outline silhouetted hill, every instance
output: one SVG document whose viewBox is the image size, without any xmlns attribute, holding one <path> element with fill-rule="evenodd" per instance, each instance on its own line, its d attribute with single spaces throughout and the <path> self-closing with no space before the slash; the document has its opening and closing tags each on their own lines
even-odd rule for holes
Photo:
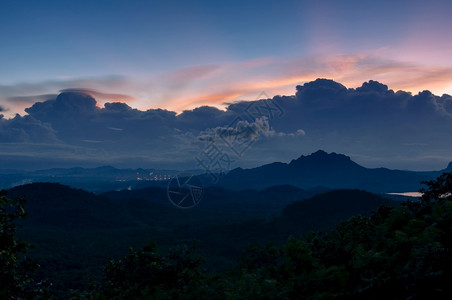
<svg viewBox="0 0 452 300">
<path fill-rule="evenodd" d="M 308 199 L 297 201 L 285 207 L 281 215 L 275 220 L 276 226 L 287 228 L 291 228 L 299 232 L 303 232 L 307 230 L 325 230 L 333 227 L 340 222 L 344 221 L 353 216 L 357 215 L 370 216 L 372 212 L 383 204 L 393 206 L 397 205 L 397 202 L 382 197 L 365 191 L 357 190 L 336 190 L 316 195 Z"/>
<path fill-rule="evenodd" d="M 332 228 L 339 223 L 348 219 L 353 216 L 357 215 L 370 216 L 372 211 L 376 210 L 380 206 L 384 204 L 390 206 L 398 206 L 399 202 L 390 200 L 375 194 L 359 190 L 334 190 L 288 204 L 279 215 L 272 219 L 265 221 L 243 222 L 236 224 L 215 224 L 207 230 L 203 232 L 202 236 L 209 236 L 209 232 L 215 231 L 219 234 L 208 238 L 231 245 L 239 243 L 266 243 L 270 241 L 277 243 L 282 243 L 290 236 L 298 236 L 310 231 L 326 231 Z"/>
<path fill-rule="evenodd" d="M 134 227 L 144 225 L 170 226 L 175 223 L 182 223 L 197 219 L 203 222 L 239 221 L 250 218 L 267 218 L 278 215 L 286 205 L 303 198 L 309 197 L 324 190 L 320 189 L 309 191 L 290 186 L 275 186 L 263 191 L 250 190 L 238 191 L 229 190 L 219 187 L 208 187 L 204 189 L 204 196 L 198 206 L 187 211 L 178 209 L 172 205 L 168 199 L 167 190 L 159 187 L 152 187 L 136 190 L 113 191 L 98 195 L 56 183 L 33 183 L 13 188 L 8 191 L 8 197 L 25 197 L 27 201 L 25 206 L 29 216 L 25 222 L 31 226 L 55 226 L 63 229 L 91 229 L 95 230 L 107 228 Z"/>
<path fill-rule="evenodd" d="M 316 189 L 305 190 L 289 185 L 284 185 L 280 186 L 274 186 L 261 191 L 248 189 L 240 191 L 236 191 L 216 186 L 208 186 L 203 189 L 203 197 L 194 210 L 201 212 L 212 212 L 224 214 L 234 215 L 247 213 L 250 216 L 263 217 L 274 216 L 280 213 L 285 206 L 293 202 L 301 199 L 310 197 L 316 194 L 326 191 L 328 189 L 320 187 Z M 135 190 L 112 191 L 102 194 L 110 199 L 118 201 L 145 200 L 150 204 L 167 207 L 173 209 L 175 208 L 168 199 L 167 188 L 153 187 Z"/>
<path fill-rule="evenodd" d="M 95 168 L 84 168 L 80 167 L 68 168 L 55 168 L 32 171 L 10 170 L 0 170 L 0 188 L 7 189 L 17 186 L 35 182 L 44 182 L 59 183 L 73 187 L 96 192 L 104 192 L 114 190 L 152 186 L 165 186 L 167 180 L 180 172 L 173 170 L 141 169 L 120 169 L 109 166 L 103 166 Z M 191 170 L 191 174 L 201 174 L 204 170 Z"/>
<path fill-rule="evenodd" d="M 56 226 L 69 229 L 80 228 L 89 228 L 94 230 L 118 227 L 132 227 L 145 224 L 150 225 L 161 224 L 174 224 L 176 220 L 183 222 L 188 221 L 187 216 L 217 222 L 277 216 L 277 223 L 292 227 L 285 230 L 290 231 L 294 228 L 305 230 L 328 228 L 338 222 L 356 214 L 369 215 L 372 210 L 385 203 L 393 204 L 396 202 L 368 192 L 356 190 L 338 190 L 326 192 L 322 188 L 307 191 L 288 185 L 274 186 L 261 191 L 247 190 L 239 192 L 216 187 L 209 187 L 205 189 L 205 197 L 198 206 L 188 211 L 177 209 L 168 201 L 166 190 L 156 187 L 147 188 L 142 190 L 110 192 L 100 195 L 54 183 L 35 183 L 13 188 L 8 191 L 8 197 L 23 197 L 27 199 L 26 208 L 29 215 L 27 223 L 39 226 Z"/>
<path fill-rule="evenodd" d="M 61 228 L 96 228 L 119 227 L 127 225 L 131 225 L 135 222 L 126 216 L 119 205 L 112 205 L 112 201 L 106 197 L 100 196 L 78 189 L 74 189 L 67 186 L 56 183 L 34 183 L 13 188 L 8 191 L 8 197 L 23 197 L 27 199 L 25 207 L 29 216 L 26 220 L 26 222 L 35 224 L 57 226 Z"/>
<path fill-rule="evenodd" d="M 423 172 L 392 170 L 385 168 L 366 168 L 354 162 L 347 155 L 325 152 L 320 150 L 310 155 L 302 156 L 287 163 L 276 162 L 251 169 L 236 168 L 221 178 L 218 184 L 212 182 L 212 177 L 203 170 L 190 170 L 185 173 L 195 174 L 205 186 L 215 186 L 237 191 L 248 189 L 260 190 L 277 185 L 291 185 L 303 189 L 310 189 L 322 186 L 328 189 L 361 189 L 379 193 L 394 192 L 409 192 L 418 191 L 421 187 L 420 181 L 434 179 L 443 172 L 452 172 L 452 162 L 444 170 Z M 144 189 L 150 187 L 159 187 L 166 190 L 169 179 L 180 173 L 174 170 L 138 169 L 119 169 L 109 166 L 94 168 L 59 168 L 34 171 L 0 170 L 0 188 L 8 189 L 12 187 L 35 182 L 54 182 L 98 193 L 116 190 L 137 189 Z"/>
<path fill-rule="evenodd" d="M 370 169 L 361 166 L 351 160 L 350 157 L 341 154 L 331 153 L 329 154 L 321 150 L 310 155 L 301 157 L 288 163 L 274 163 L 265 165 L 251 169 L 236 168 L 220 179 L 219 185 L 231 189 L 242 189 L 246 188 L 257 189 L 263 189 L 271 186 L 287 184 L 295 186 L 303 189 L 309 189 L 319 186 L 323 186 L 330 189 L 361 189 L 379 193 L 392 192 L 418 191 L 421 187 L 420 181 L 434 178 L 438 172 L 418 172 L 394 170 L 383 168 Z"/>
<path fill-rule="evenodd" d="M 119 257 L 125 255 L 129 247 L 140 247 L 151 241 L 158 243 L 163 249 L 179 244 L 190 244 L 196 239 L 199 250 L 205 255 L 210 267 L 220 269 L 230 266 L 231 261 L 250 243 L 284 242 L 288 236 L 302 234 L 308 230 L 327 229 L 355 214 L 367 215 L 379 205 L 387 201 L 380 197 L 363 191 L 333 191 L 322 194 L 324 188 L 305 190 L 289 185 L 273 186 L 263 190 L 249 190 L 236 191 L 218 187 L 206 187 L 204 197 L 198 206 L 187 210 L 178 209 L 171 205 L 167 198 L 166 189 L 155 187 L 138 190 L 110 192 L 100 195 L 54 183 L 34 183 L 13 188 L 8 191 L 8 197 L 27 197 L 27 202 L 25 206 L 29 216 L 20 226 L 18 232 L 19 236 L 35 245 L 32 256 L 41 262 L 40 276 L 52 279 L 56 290 L 61 291 L 71 288 L 82 288 L 88 285 L 91 276 L 100 276 L 102 268 L 108 257 Z"/>
</svg>

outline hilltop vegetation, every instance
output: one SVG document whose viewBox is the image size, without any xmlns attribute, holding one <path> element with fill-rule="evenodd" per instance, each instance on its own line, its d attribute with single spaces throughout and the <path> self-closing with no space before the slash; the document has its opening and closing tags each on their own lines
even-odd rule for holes
<svg viewBox="0 0 452 300">
<path fill-rule="evenodd" d="M 155 247 L 146 247 L 137 252 L 132 252 L 122 260 L 110 262 L 98 290 L 93 292 L 96 298 L 167 297 L 178 299 L 188 299 L 216 297 L 230 299 L 292 299 L 296 298 L 311 299 L 432 299 L 450 299 L 452 289 L 450 285 L 452 258 L 452 174 L 444 174 L 435 181 L 430 181 L 421 202 L 408 201 L 397 207 L 382 206 L 369 217 L 357 216 L 343 222 L 327 233 L 307 233 L 299 239 L 291 238 L 282 246 L 254 246 L 247 249 L 238 261 L 238 267 L 232 272 L 219 275 L 207 274 L 200 269 L 200 259 L 187 249 L 165 255 L 158 254 Z"/>
<path fill-rule="evenodd" d="M 230 195 L 235 195 L 234 206 L 239 202 L 241 193 L 229 192 L 225 198 L 218 197 L 226 191 L 213 190 L 211 195 L 217 195 L 217 203 L 208 205 L 199 210 L 178 210 L 166 205 L 158 205 L 158 198 L 146 198 L 147 192 L 143 190 L 142 195 L 108 194 L 100 196 L 56 184 L 33 184 L 11 190 L 9 196 L 28 194 L 29 217 L 18 231 L 19 237 L 36 245 L 29 256 L 23 251 L 17 251 L 17 261 L 22 262 L 27 256 L 39 260 L 41 266 L 36 273 L 13 265 L 9 272 L 26 271 L 24 277 L 15 277 L 24 282 L 24 290 L 33 291 L 34 283 L 49 277 L 54 283 L 51 289 L 54 298 L 68 298 L 71 293 L 77 298 L 99 299 L 146 298 L 197 298 L 210 299 L 214 296 L 227 299 L 274 298 L 284 299 L 301 298 L 330 299 L 360 298 L 379 299 L 384 297 L 422 299 L 427 295 L 437 298 L 446 298 L 452 294 L 447 282 L 450 275 L 452 236 L 452 174 L 444 174 L 436 180 L 428 182 L 422 201 L 406 201 L 400 205 L 370 193 L 353 190 L 332 191 L 289 204 L 274 218 L 264 209 L 261 214 L 247 215 L 252 209 L 245 204 L 242 214 L 232 210 L 215 211 L 228 206 L 224 202 Z M 289 187 L 275 187 L 262 194 L 250 191 L 243 191 L 247 196 L 266 197 L 267 201 L 286 189 L 293 197 L 302 191 Z M 15 228 L 15 221 L 5 218 L 1 228 Z M 2 207 L 11 202 L 2 196 Z M 259 202 L 259 198 L 248 200 L 254 205 Z M 2 293 L 8 294 L 7 286 L 2 286 Z M 15 239 L 15 229 L 8 236 Z M 158 190 L 153 190 L 152 195 L 159 195 Z M 280 191 L 271 196 L 271 191 Z M 21 203 L 15 207 L 20 211 Z"/>
</svg>

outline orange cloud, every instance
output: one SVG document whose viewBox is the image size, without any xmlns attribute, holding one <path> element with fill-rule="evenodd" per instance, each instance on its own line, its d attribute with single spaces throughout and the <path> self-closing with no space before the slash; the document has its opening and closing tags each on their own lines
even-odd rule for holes
<svg viewBox="0 0 452 300">
<path fill-rule="evenodd" d="M 184 110 L 191 109 L 201 106 L 205 105 L 216 106 L 220 106 L 225 102 L 227 102 L 236 99 L 242 95 L 244 91 L 230 90 L 231 91 L 226 91 L 199 96 L 195 96 L 190 98 L 182 99 L 176 103 L 176 106 L 171 107 L 168 109 L 175 111 L 180 112 Z"/>
<path fill-rule="evenodd" d="M 206 77 L 201 89 L 187 90 L 189 96 L 170 100 L 170 107 L 179 111 L 183 108 L 193 107 L 200 104 L 219 104 L 245 97 L 252 99 L 263 91 L 271 96 L 280 91 L 293 94 L 296 85 L 319 78 L 331 78 L 349 87 L 358 87 L 364 82 L 370 80 L 377 80 L 396 90 L 402 89 L 415 93 L 427 89 L 437 94 L 447 93 L 452 85 L 452 67 L 427 66 L 419 64 L 388 60 L 376 56 L 360 54 L 362 55 L 340 55 L 322 56 L 284 61 L 266 59 L 250 64 L 244 62 L 221 67 L 218 72 Z"/>
<path fill-rule="evenodd" d="M 140 109 L 161 108 L 172 110 L 177 112 L 203 105 L 223 107 L 223 103 L 244 100 L 253 100 L 263 91 L 271 97 L 277 94 L 284 95 L 294 95 L 295 86 L 319 78 L 329 78 L 337 81 L 348 87 L 355 88 L 369 80 L 376 80 L 388 85 L 393 90 L 405 90 L 415 93 L 427 89 L 438 95 L 445 93 L 452 94 L 452 67 L 420 64 L 416 63 L 382 58 L 380 52 L 351 55 L 322 55 L 282 60 L 274 57 L 267 57 L 250 60 L 186 68 L 162 74 L 154 74 L 150 80 L 128 78 L 86 79 L 79 79 L 67 82 L 53 82 L 50 87 L 60 87 L 57 91 L 73 86 L 82 86 L 84 82 L 91 84 L 83 89 L 74 89 L 89 93 L 101 103 L 119 101 L 128 103 L 133 102 L 133 106 Z M 0 86 L 0 92 L 7 96 L 4 101 L 11 115 L 25 105 L 13 97 L 21 90 L 23 85 L 15 87 Z M 26 85 L 28 94 L 37 95 L 31 89 L 41 92 L 49 92 L 42 88 L 46 84 L 36 84 L 32 86 Z M 24 102 L 31 105 L 34 98 L 26 96 Z M 98 92 L 100 90 L 110 93 Z M 14 98 L 15 101 L 7 101 Z"/>
</svg>

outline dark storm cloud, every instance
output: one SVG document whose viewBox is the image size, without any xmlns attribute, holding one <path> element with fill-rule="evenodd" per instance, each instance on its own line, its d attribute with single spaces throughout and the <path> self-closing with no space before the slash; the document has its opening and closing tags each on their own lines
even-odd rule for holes
<svg viewBox="0 0 452 300">
<path fill-rule="evenodd" d="M 68 146 L 68 149 L 93 149 L 102 153 L 102 162 L 135 161 L 169 163 L 176 160 L 179 164 L 195 164 L 194 157 L 201 150 L 206 141 L 213 141 L 216 137 L 236 135 L 254 142 L 253 146 L 241 159 L 240 164 L 267 162 L 274 160 L 289 160 L 318 149 L 345 153 L 371 164 L 384 165 L 387 161 L 399 167 L 410 167 L 418 156 L 420 164 L 416 167 L 423 168 L 427 157 L 433 157 L 436 162 L 446 163 L 448 152 L 452 147 L 452 97 L 448 95 L 438 96 L 426 91 L 414 95 L 401 91 L 394 92 L 385 85 L 375 81 L 364 82 L 360 88 L 348 89 L 340 83 L 325 79 L 320 79 L 296 87 L 296 94 L 292 96 L 277 96 L 272 99 L 230 104 L 225 111 L 212 107 L 204 106 L 185 111 L 178 115 L 172 111 L 157 109 L 142 111 L 120 102 L 105 103 L 103 107 L 99 107 L 91 91 L 77 89 L 63 92 L 54 99 L 36 103 L 25 110 L 29 114 L 11 119 L 0 118 L 0 143 L 42 143 Z M 245 114 L 251 104 L 261 108 L 270 103 L 276 104 L 280 111 L 274 111 L 274 115 L 258 116 L 253 119 Z M 78 155 L 81 161 L 86 154 L 78 151 L 60 157 L 74 157 Z M 238 116 L 242 117 L 239 122 L 231 124 Z M 69 151 L 62 147 L 59 152 Z"/>
<path fill-rule="evenodd" d="M 450 114 L 452 114 L 452 96 L 445 94 L 439 99 L 439 102 L 442 106 L 445 111 Z"/>
<path fill-rule="evenodd" d="M 188 128 L 192 130 L 204 130 L 208 128 L 212 128 L 225 125 L 231 122 L 236 116 L 235 112 L 229 111 L 223 111 L 218 109 L 214 107 L 205 106 L 201 106 L 192 110 L 184 110 L 181 114 L 177 116 L 176 121 L 178 127 L 183 128 Z"/>
<path fill-rule="evenodd" d="M 324 79 L 320 79 L 297 87 L 297 91 L 294 97 L 274 97 L 272 101 L 277 101 L 285 112 L 284 118 L 276 119 L 273 125 L 283 131 L 292 130 L 299 128 L 317 130 L 348 132 L 364 131 L 367 135 L 376 133 L 380 135 L 390 134 L 394 129 L 398 130 L 409 123 L 417 124 L 417 127 L 421 123 L 428 129 L 432 129 L 430 122 L 437 124 L 449 124 L 452 116 L 450 112 L 450 97 L 438 97 L 427 91 L 422 92 L 414 96 L 405 92 L 388 90 L 387 86 L 371 80 L 356 89 L 347 89 L 342 85 L 333 81 Z M 416 135 L 412 132 L 411 136 Z"/>
<path fill-rule="evenodd" d="M 73 143 L 78 144 L 83 141 L 89 140 L 98 141 L 104 141 L 105 144 L 120 144 L 121 147 L 137 143 L 148 142 L 152 138 L 157 138 L 163 135 L 171 134 L 176 113 L 158 109 L 143 111 L 133 109 L 125 103 L 106 103 L 103 108 L 97 107 L 95 99 L 90 95 L 79 92 L 63 92 L 56 99 L 38 103 L 25 110 L 32 117 L 49 124 L 54 128 L 57 133 L 58 138 L 69 143 Z M 111 130 L 111 128 L 116 128 L 122 130 Z"/>
<path fill-rule="evenodd" d="M 107 111 L 116 112 L 122 112 L 131 111 L 132 109 L 130 106 L 125 103 L 119 102 L 114 102 L 112 103 L 106 103 L 104 106 Z"/>
<path fill-rule="evenodd" d="M 22 117 L 18 115 L 11 119 L 6 119 L 0 118 L 0 139 L 1 143 L 57 143 L 59 142 L 55 134 L 55 132 L 49 124 L 46 124 L 30 116 L 26 116 Z"/>
<path fill-rule="evenodd" d="M 109 75 L 111 76 L 97 77 L 78 78 L 55 80 L 49 80 L 37 82 L 28 82 L 5 85 L 0 84 L 0 104 L 8 105 L 12 111 L 20 111 L 38 101 L 41 102 L 48 100 L 53 100 L 59 95 L 48 93 L 65 89 L 71 91 L 77 91 L 92 95 L 102 102 L 117 100 L 125 100 L 130 101 L 135 100 L 130 96 L 121 94 L 107 93 L 100 92 L 99 89 L 103 90 L 108 89 L 112 90 L 130 84 L 130 80 L 123 76 Z M 84 87 L 82 90 L 77 87 Z"/>
<path fill-rule="evenodd" d="M 436 96 L 427 91 L 421 92 L 415 95 L 401 91 L 394 92 L 381 83 L 370 81 L 355 89 L 347 89 L 341 85 L 330 80 L 320 79 L 297 87 L 297 94 L 293 97 L 275 97 L 273 100 L 278 102 L 285 112 L 284 119 L 275 119 L 271 126 L 278 131 L 286 131 L 301 128 L 306 131 L 306 143 L 301 149 L 315 150 L 319 148 L 359 155 L 365 153 L 369 157 L 381 158 L 379 166 L 384 165 L 384 161 L 391 161 L 398 160 L 397 166 L 407 168 L 419 167 L 424 169 L 425 165 L 415 166 L 415 163 L 404 164 L 401 162 L 416 157 L 424 157 L 428 154 L 436 157 L 443 156 L 444 162 L 450 157 L 445 154 L 452 146 L 452 133 L 449 129 L 452 125 L 452 115 L 450 111 L 450 96 Z M 417 144 L 425 144 L 429 147 L 413 146 Z M 376 161 L 374 166 L 378 165 Z"/>
</svg>

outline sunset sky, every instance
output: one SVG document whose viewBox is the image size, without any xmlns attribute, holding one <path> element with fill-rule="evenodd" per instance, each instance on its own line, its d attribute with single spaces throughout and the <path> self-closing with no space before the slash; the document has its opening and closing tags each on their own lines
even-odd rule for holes
<svg viewBox="0 0 452 300">
<path fill-rule="evenodd" d="M 12 117 L 16 113 L 25 114 L 23 109 L 38 101 L 44 101 L 67 89 L 84 89 L 93 95 L 101 106 L 105 102 L 121 100 L 138 109 L 163 108 L 178 112 L 203 105 L 217 106 L 243 99 L 254 100 L 262 91 L 271 96 L 279 94 L 290 95 L 295 94 L 295 86 L 321 77 L 335 80 L 350 88 L 354 88 L 371 79 L 387 84 L 393 90 L 405 90 L 414 93 L 427 89 L 440 96 L 444 93 L 452 94 L 452 23 L 450 16 L 452 1 L 193 1 L 5 1 L 0 1 L 0 106 L 4 117 Z"/>
</svg>

